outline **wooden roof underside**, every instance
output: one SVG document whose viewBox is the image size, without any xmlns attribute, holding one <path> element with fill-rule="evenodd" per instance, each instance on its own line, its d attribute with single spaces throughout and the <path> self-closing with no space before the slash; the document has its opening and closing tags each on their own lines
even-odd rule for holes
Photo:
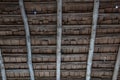
<svg viewBox="0 0 120 80">
<path fill-rule="evenodd" d="M 120 1 L 116 0 L 117 1 L 111 0 L 34 0 L 24 0 L 23 5 L 19 5 L 23 3 L 16 0 L 0 0 L 0 54 L 0 64 L 5 66 L 1 66 L 1 73 L 4 73 L 2 76 L 0 73 L 1 80 L 7 78 L 7 80 L 65 80 L 120 80 L 120 74 L 119 69 L 120 51 L 119 47 L 120 45 L 120 8 L 115 8 L 116 5 L 120 6 Z M 33 10 L 37 10 L 37 14 L 35 15 Z M 3 68 L 5 69 L 5 73 L 4 72 Z"/>
</svg>

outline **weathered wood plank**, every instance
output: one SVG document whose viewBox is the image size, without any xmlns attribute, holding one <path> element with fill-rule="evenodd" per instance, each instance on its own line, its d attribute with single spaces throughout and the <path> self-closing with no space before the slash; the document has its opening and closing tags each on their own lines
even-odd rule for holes
<svg viewBox="0 0 120 80">
<path fill-rule="evenodd" d="M 61 65 L 62 63 L 61 68 L 63 70 L 71 70 L 69 69 L 73 70 L 77 70 L 79 69 L 83 70 L 81 69 L 86 69 L 86 62 L 62 62 Z M 46 70 L 44 69 L 51 70 L 56 70 L 56 65 L 55 67 L 56 63 L 54 62 L 50 63 L 50 62 L 43 63 L 42 61 L 42 63 L 38 62 L 39 63 L 33 63 L 34 65 L 34 70 L 39 70 L 37 69 L 42 70 Z M 103 61 L 94 61 L 93 63 L 93 67 L 98 69 L 102 69 L 101 70 L 106 68 L 107 69 L 112 69 L 114 66 L 114 62 L 116 61 L 106 61 L 104 64 Z M 13 63 L 6 63 L 5 66 L 6 69 L 23 69 L 28 68 L 27 64 L 25 63 L 18 63 L 17 65 Z"/>
<path fill-rule="evenodd" d="M 89 17 L 93 14 L 90 12 L 86 12 L 88 13 L 63 13 L 63 16 L 78 16 L 78 15 L 86 17 Z M 28 17 L 32 17 L 39 16 L 37 17 L 46 16 L 54 16 L 58 15 L 54 13 L 50 13 L 48 14 L 38 14 L 34 15 L 32 14 L 28 14 Z M 112 16 L 117 16 L 118 18 L 119 14 L 120 13 L 101 13 L 98 15 L 102 17 L 106 17 L 109 16 L 107 17 Z M 0 16 L 3 17 L 18 17 L 22 15 L 16 15 L 18 14 L 14 15 L 7 15 L 1 14 Z"/>
<path fill-rule="evenodd" d="M 120 62 L 120 46 L 119 48 L 117 58 L 114 69 L 112 80 L 117 80 L 118 72 L 119 72 Z"/>
<path fill-rule="evenodd" d="M 84 35 L 78 36 L 80 35 L 73 35 L 75 36 L 71 35 L 64 35 L 62 36 L 64 41 L 64 39 L 72 39 L 74 38 L 75 39 L 79 38 L 84 39 L 89 39 L 90 38 L 89 35 Z M 119 33 L 115 34 L 103 34 L 105 35 L 102 34 L 96 35 L 96 39 L 103 38 L 120 38 L 120 37 Z M 55 35 L 48 36 L 44 35 L 46 36 L 38 35 L 34 35 L 36 36 L 32 35 L 31 38 L 36 39 L 54 39 L 55 37 Z M 24 39 L 24 36 L 18 36 L 14 35 L 16 36 L 0 36 L 1 39 L 2 37 L 2 40 L 11 39 L 9 40 L 13 39 L 14 41 L 14 39 L 19 40 L 20 39 Z"/>
<path fill-rule="evenodd" d="M 63 48 L 61 49 L 70 48 L 74 48 L 72 49 L 77 48 L 87 48 L 89 46 L 87 45 L 75 45 L 77 46 L 73 45 L 65 45 L 61 47 Z M 0 46 L 0 48 L 7 49 L 24 49 L 26 47 L 24 46 Z M 111 48 L 119 46 L 119 44 L 98 44 L 94 46 L 97 47 L 111 47 Z M 49 46 L 51 45 L 47 46 L 46 45 L 42 46 L 32 46 L 33 49 L 39 48 L 37 49 L 48 48 L 55 48 L 57 47 L 53 45 Z"/>
<path fill-rule="evenodd" d="M 32 63 L 32 59 L 31 46 L 30 34 L 28 22 L 27 17 L 25 11 L 23 0 L 19 0 L 19 4 L 21 12 L 22 17 L 24 24 L 25 31 L 26 35 L 26 39 L 27 51 L 28 57 L 27 60 L 28 58 L 27 64 L 28 62 L 29 69 L 31 80 L 35 80 L 34 75 L 34 73 Z"/>
<path fill-rule="evenodd" d="M 61 42 L 62 36 L 62 0 L 57 0 L 57 49 L 56 47 L 57 51 L 56 49 L 57 58 L 55 59 L 57 59 L 56 72 L 56 80 L 62 80 L 60 79 L 61 71 L 60 73 L 61 69 L 60 71 L 61 67 L 61 48 L 62 40 Z"/>
<path fill-rule="evenodd" d="M 2 52 L 0 48 L 0 66 L 1 70 L 2 80 L 7 80 L 6 77 L 5 69 L 3 60 L 2 56 Z"/>
<path fill-rule="evenodd" d="M 87 66 L 86 76 L 86 80 L 91 80 L 91 76 L 90 78 L 91 75 L 91 72 L 92 62 L 94 50 L 94 46 L 96 33 L 97 22 L 99 9 L 99 0 L 94 0 L 94 4 L 93 17 L 92 27 L 91 36 L 90 45 L 88 57 Z"/>
<path fill-rule="evenodd" d="M 46 28 L 50 28 L 48 27 L 53 28 L 55 28 L 57 26 L 55 25 L 28 25 L 32 28 L 30 29 L 34 29 L 39 28 L 37 29 L 41 28 L 43 29 Z M 63 28 L 85 28 L 83 27 L 88 28 L 92 25 L 62 25 Z M 22 28 L 24 26 L 22 25 L 0 25 L 0 28 L 8 29 L 9 27 L 16 28 L 17 27 L 18 28 Z M 114 24 L 113 26 L 113 24 L 109 25 L 104 25 L 100 24 L 102 25 L 97 25 L 98 28 L 108 28 L 113 27 L 111 28 L 118 27 L 120 26 L 118 24 Z M 34 26 L 34 27 L 33 28 L 33 26 Z"/>
<path fill-rule="evenodd" d="M 61 76 L 63 77 L 67 77 L 65 78 L 72 77 L 70 78 L 75 77 L 79 77 L 79 79 L 84 77 L 85 75 L 85 70 L 61 70 L 61 74 L 62 72 Z M 23 69 L 21 70 L 6 70 L 7 74 L 8 72 L 9 77 L 19 77 L 20 76 L 27 77 L 29 73 L 27 70 L 28 69 Z M 36 77 L 46 77 L 50 78 L 51 77 L 55 77 L 55 70 L 35 70 Z M 102 78 L 110 78 L 107 76 L 111 76 L 112 72 L 110 69 L 104 70 L 100 70 L 94 69 L 93 72 L 95 72 L 91 75 L 94 77 L 98 77 L 102 76 Z M 19 74 L 20 75 L 15 75 L 15 74 Z M 22 75 L 25 74 L 27 75 Z M 69 78 L 68 80 L 70 80 Z"/>
<path fill-rule="evenodd" d="M 54 0 L 50 0 L 51 1 L 49 2 L 49 0 L 46 0 L 44 2 L 44 0 L 40 2 L 39 0 L 34 1 L 34 0 L 33 1 L 27 0 L 25 0 L 25 2 L 29 2 L 32 3 L 30 2 L 39 3 L 37 2 L 42 3 L 53 3 L 57 2 Z M 62 2 L 73 2 L 71 3 L 76 2 L 93 2 L 93 0 L 65 0 Z M 3 3 L 6 4 L 10 3 L 10 0 L 6 1 L 1 1 L 0 3 L 3 4 Z M 99 0 L 102 2 L 111 2 L 111 0 Z M 15 2 L 15 0 L 11 3 L 14 4 L 18 4 L 17 1 L 17 0 Z M 114 2 L 114 1 L 113 0 L 113 2 Z"/>
</svg>

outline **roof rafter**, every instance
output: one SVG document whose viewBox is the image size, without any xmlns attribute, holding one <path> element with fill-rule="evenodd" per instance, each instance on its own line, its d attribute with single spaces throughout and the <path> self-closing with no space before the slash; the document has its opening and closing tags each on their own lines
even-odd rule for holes
<svg viewBox="0 0 120 80">
<path fill-rule="evenodd" d="M 117 58 L 114 69 L 112 80 L 117 80 L 118 72 L 119 72 L 120 62 L 120 46 L 119 48 Z"/>
<path fill-rule="evenodd" d="M 56 80 L 60 80 L 60 76 L 61 72 L 60 73 L 61 59 L 61 46 L 62 32 L 62 0 L 57 0 L 57 49 L 56 47 L 57 50 L 56 51 L 57 55 L 56 53 L 57 57 L 57 62 L 56 69 L 57 67 L 56 74 Z"/>
<path fill-rule="evenodd" d="M 86 80 L 91 80 L 91 76 L 90 78 L 91 72 L 92 62 L 94 51 L 94 46 L 96 33 L 97 22 L 99 10 L 99 0 L 94 0 L 94 4 L 93 15 L 92 27 L 91 36 L 90 45 L 88 57 L 87 64 L 87 69 L 86 76 Z"/>
<path fill-rule="evenodd" d="M 24 27 L 26 35 L 26 41 L 27 49 L 28 59 L 27 57 L 28 61 L 27 60 L 28 65 L 30 74 L 31 80 L 35 80 L 34 75 L 34 73 L 32 63 L 32 58 L 31 45 L 30 34 L 28 22 L 26 13 L 25 12 L 24 4 L 23 0 L 19 0 L 19 4 L 21 12 L 22 18 L 24 23 Z"/>
<path fill-rule="evenodd" d="M 2 80 L 7 80 L 6 77 L 5 69 L 3 60 L 2 56 L 2 52 L 0 48 L 0 66 L 1 70 Z"/>
</svg>

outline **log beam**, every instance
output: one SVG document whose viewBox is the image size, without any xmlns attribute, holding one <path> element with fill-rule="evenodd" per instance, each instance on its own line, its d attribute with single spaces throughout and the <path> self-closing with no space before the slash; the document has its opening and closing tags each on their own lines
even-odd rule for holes
<svg viewBox="0 0 120 80">
<path fill-rule="evenodd" d="M 61 72 L 60 73 L 61 63 L 61 46 L 62 32 L 62 0 L 57 0 L 57 44 L 56 53 L 57 57 L 56 55 L 57 59 L 56 57 L 57 61 L 56 59 L 57 63 L 56 68 L 57 69 L 56 72 L 56 80 L 60 80 L 60 76 Z"/>
<path fill-rule="evenodd" d="M 112 80 L 117 80 L 118 72 L 119 72 L 120 62 L 120 46 L 119 48 L 117 58 L 114 69 Z"/>
<path fill-rule="evenodd" d="M 2 52 L 0 48 L 0 66 L 1 70 L 2 80 L 7 80 L 6 77 L 5 69 L 3 60 L 2 56 Z"/>
<path fill-rule="evenodd" d="M 91 76 L 90 78 L 91 74 L 92 62 L 94 50 L 95 39 L 96 35 L 96 30 L 98 17 L 99 7 L 99 0 L 94 0 L 94 4 L 93 15 L 92 27 L 91 36 L 90 45 L 88 57 L 87 64 L 86 78 L 86 80 L 91 80 Z"/>
<path fill-rule="evenodd" d="M 26 37 L 27 53 L 28 55 L 27 61 L 29 69 L 30 74 L 30 78 L 31 80 L 35 80 L 34 75 L 34 73 L 32 63 L 32 58 L 31 45 L 30 34 L 28 22 L 27 16 L 25 11 L 24 4 L 23 0 L 19 0 L 19 4 L 21 12 L 22 17 L 24 24 L 24 26 Z"/>
</svg>

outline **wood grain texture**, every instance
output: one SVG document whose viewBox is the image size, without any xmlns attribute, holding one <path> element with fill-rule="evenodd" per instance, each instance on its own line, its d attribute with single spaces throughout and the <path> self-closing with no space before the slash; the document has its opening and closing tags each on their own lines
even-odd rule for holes
<svg viewBox="0 0 120 80">
<path fill-rule="evenodd" d="M 94 0 L 63 0 L 62 3 L 62 33 L 61 46 L 62 44 L 61 51 L 62 55 L 61 56 L 61 74 L 60 79 L 63 80 L 85 80 L 88 56 L 90 40 L 91 36 L 92 23 L 93 17 L 92 18 L 94 4 Z M 56 0 L 24 0 L 24 6 L 29 26 L 29 31 L 31 40 L 31 45 L 32 57 L 31 59 L 34 71 L 34 75 L 36 80 L 56 80 L 56 62 L 57 58 L 56 54 L 57 42 L 57 5 L 58 7 L 57 2 Z M 19 5 L 18 0 L 0 0 L 0 47 L 2 50 L 2 54 L 4 61 L 7 79 L 8 80 L 30 80 L 30 76 L 29 67 L 27 63 L 28 59 L 27 49 L 26 44 L 26 34 L 25 29 L 23 24 L 24 24 L 21 14 L 21 11 Z M 113 72 L 117 56 L 119 43 L 120 43 L 120 15 L 119 17 L 120 8 L 116 9 L 115 7 L 116 3 L 120 4 L 120 1 L 106 0 L 100 0 L 99 13 L 98 17 L 98 21 L 95 40 L 94 52 L 92 69 L 91 74 L 91 80 L 98 80 L 100 79 L 105 80 L 109 80 L 113 77 Z M 34 9 L 36 9 L 37 13 L 36 15 L 32 14 Z M 118 80 L 120 79 L 120 75 L 118 75 Z M 1 77 L 1 72 L 0 74 L 0 79 Z"/>
</svg>

